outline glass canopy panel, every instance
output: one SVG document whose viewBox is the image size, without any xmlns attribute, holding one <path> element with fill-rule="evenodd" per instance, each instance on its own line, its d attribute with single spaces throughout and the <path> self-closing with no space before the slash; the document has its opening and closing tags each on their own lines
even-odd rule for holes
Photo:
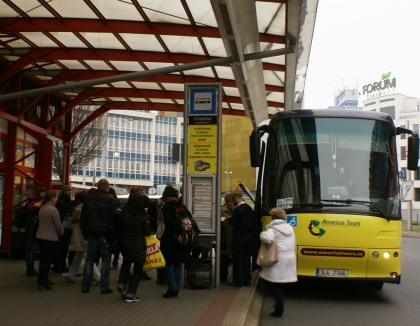
<svg viewBox="0 0 420 326">
<path fill-rule="evenodd" d="M 197 24 L 205 25 L 210 26 L 217 27 L 217 24 L 210 1 L 206 0 L 188 0 L 186 1 L 194 19 Z"/>
<path fill-rule="evenodd" d="M 240 97 L 240 94 L 238 89 L 237 88 L 227 87 L 223 87 L 224 90 L 227 96 L 231 96 Z"/>
<path fill-rule="evenodd" d="M 144 63 L 148 68 L 150 70 L 162 68 L 173 67 L 174 65 L 173 63 L 169 63 L 153 62 L 144 62 Z M 175 72 L 175 74 L 180 74 L 177 72 Z"/>
<path fill-rule="evenodd" d="M 217 73 L 219 78 L 226 79 L 234 80 L 234 77 L 231 69 L 230 66 L 215 66 L 215 69 Z"/>
<path fill-rule="evenodd" d="M 183 7 L 181 1 L 165 0 L 147 0 L 141 2 L 142 7 L 151 21 L 154 22 L 161 22 L 181 24 L 189 24 L 189 20 Z"/>
<path fill-rule="evenodd" d="M 264 62 L 280 65 L 284 65 L 285 63 L 285 57 L 283 54 L 282 56 L 278 56 L 268 57 L 261 60 Z"/>
<path fill-rule="evenodd" d="M 97 19 L 98 17 L 96 15 L 88 6 L 83 0 L 74 0 L 68 1 L 48 1 L 48 4 L 63 17 L 68 18 L 92 19 Z M 102 1 L 105 2 L 109 4 L 109 1 Z"/>
<path fill-rule="evenodd" d="M 193 54 L 204 55 L 204 52 L 197 38 L 196 37 L 174 36 L 161 35 L 164 42 L 168 48 L 172 53 L 189 53 Z"/>
<path fill-rule="evenodd" d="M 28 14 L 31 17 L 43 17 L 51 18 L 55 17 L 36 0 L 13 0 L 12 2 L 24 12 Z"/>
<path fill-rule="evenodd" d="M 285 23 L 286 11 L 286 6 L 283 4 L 256 1 L 257 16 L 258 26 L 260 33 L 266 33 L 274 35 L 285 35 L 286 31 L 285 29 L 286 25 Z"/>
<path fill-rule="evenodd" d="M 112 68 L 107 64 L 103 61 L 99 60 L 84 60 L 85 63 L 89 65 L 89 66 L 95 70 L 112 70 Z"/>
<path fill-rule="evenodd" d="M 155 83 L 147 82 L 142 82 L 132 81 L 132 84 L 138 88 L 141 89 L 153 89 L 158 90 L 162 89 Z"/>
<path fill-rule="evenodd" d="M 4 58 L 9 61 L 12 62 L 16 61 L 20 59 L 21 58 L 17 56 L 13 56 L 5 55 Z"/>
<path fill-rule="evenodd" d="M 265 84 L 272 85 L 280 86 L 284 86 L 285 80 L 285 76 L 284 72 L 275 71 L 263 71 Z"/>
<path fill-rule="evenodd" d="M 65 46 L 69 48 L 87 48 L 87 46 L 78 38 L 77 38 L 75 34 L 71 32 L 51 32 L 49 33 L 53 36 L 58 40 Z"/>
<path fill-rule="evenodd" d="M 130 47 L 133 50 L 140 51 L 147 51 L 164 52 L 164 50 L 161 45 L 157 39 L 155 35 L 139 34 L 120 33 L 120 35 L 124 40 Z"/>
<path fill-rule="evenodd" d="M 284 103 L 284 93 L 280 92 L 271 92 L 267 94 L 267 101 L 272 101 L 277 102 Z"/>
<path fill-rule="evenodd" d="M 8 43 L 9 46 L 14 49 L 27 48 L 29 47 L 29 44 L 28 44 L 24 41 L 20 39 L 13 41 Z M 3 46 L 2 48 L 4 48 Z M 5 55 L 4 57 L 6 57 Z"/>
<path fill-rule="evenodd" d="M 85 66 L 84 66 L 79 62 L 75 60 L 56 60 L 65 66 L 69 69 L 74 70 L 87 70 Z"/>
<path fill-rule="evenodd" d="M 225 57 L 227 56 L 226 51 L 224 47 L 222 39 L 216 38 L 204 38 L 206 37 L 202 38 L 202 39 L 205 45 L 210 56 L 219 57 Z"/>
<path fill-rule="evenodd" d="M 140 71 L 144 71 L 143 67 L 137 62 L 125 61 L 110 61 L 113 66 L 117 68 L 120 72 L 126 72 L 131 71 L 129 72 Z"/>
<path fill-rule="evenodd" d="M 272 43 L 260 42 L 261 47 L 261 51 L 275 50 L 280 49 L 284 49 L 285 47 L 285 45 L 284 44 L 276 43 Z M 282 57 L 285 58 L 284 54 L 278 57 Z"/>
<path fill-rule="evenodd" d="M 236 110 L 240 110 L 243 111 L 244 109 L 243 105 L 239 103 L 232 103 L 230 104 L 232 108 Z"/>
<path fill-rule="evenodd" d="M 118 82 L 114 82 L 110 84 L 116 88 L 124 88 L 129 89 L 133 88 L 126 82 L 124 81 L 120 81 Z"/>
<path fill-rule="evenodd" d="M 143 98 L 131 98 L 129 99 L 133 102 L 148 102 Z"/>
<path fill-rule="evenodd" d="M 121 50 L 125 48 L 112 33 L 87 33 L 83 32 L 79 34 L 81 34 L 94 48 L 101 49 L 117 49 Z"/>
<path fill-rule="evenodd" d="M 60 47 L 58 45 L 44 34 L 39 32 L 22 32 L 21 34 L 39 47 L 42 48 L 47 48 L 45 47 L 54 48 Z"/>
<path fill-rule="evenodd" d="M 143 21 L 142 17 L 135 7 L 131 1 L 118 1 L 90 0 L 106 19 L 117 20 Z M 145 1 L 141 1 L 142 4 Z"/>
<path fill-rule="evenodd" d="M 184 84 L 170 83 L 162 83 L 162 85 L 166 90 L 173 91 L 184 91 Z"/>
<path fill-rule="evenodd" d="M 153 103 L 171 103 L 172 105 L 173 101 L 170 99 L 154 98 L 149 98 L 149 100 Z"/>
<path fill-rule="evenodd" d="M 1 0 L 0 5 L 0 17 L 7 17 L 11 18 L 12 17 L 16 17 L 17 15 L 16 11 L 14 10 L 9 6 L 3 2 Z"/>
<path fill-rule="evenodd" d="M 211 77 L 214 77 L 214 75 L 210 67 L 206 67 L 208 68 L 204 68 L 191 70 L 184 71 L 185 76 L 186 75 L 197 76 Z"/>
</svg>

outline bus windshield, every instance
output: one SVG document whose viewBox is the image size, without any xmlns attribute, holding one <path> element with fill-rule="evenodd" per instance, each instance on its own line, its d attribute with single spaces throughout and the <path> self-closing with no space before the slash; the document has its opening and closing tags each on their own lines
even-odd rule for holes
<svg viewBox="0 0 420 326">
<path fill-rule="evenodd" d="M 264 168 L 263 191 L 263 210 L 268 211 L 274 207 L 289 208 L 295 210 L 345 212 L 352 214 L 365 214 L 392 219 L 400 219 L 400 213 L 394 129 L 392 125 L 384 121 L 368 119 L 309 117 L 272 120 L 270 127 Z"/>
</svg>

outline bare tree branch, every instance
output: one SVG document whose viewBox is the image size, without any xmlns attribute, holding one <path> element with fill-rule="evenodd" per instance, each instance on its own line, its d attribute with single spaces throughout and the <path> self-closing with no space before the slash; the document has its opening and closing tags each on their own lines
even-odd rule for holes
<svg viewBox="0 0 420 326">
<path fill-rule="evenodd" d="M 89 164 L 97 155 L 97 151 L 101 149 L 103 143 L 107 138 L 107 133 L 108 119 L 107 115 L 103 115 L 96 119 L 83 129 L 71 140 L 70 149 L 71 156 L 70 161 L 70 171 L 81 169 Z M 53 155 L 54 173 L 61 181 L 64 180 L 63 171 L 63 141 L 56 141 L 54 144 Z M 73 127 L 75 128 L 92 114 L 97 108 L 97 106 L 78 106 L 72 110 L 73 118 Z"/>
</svg>

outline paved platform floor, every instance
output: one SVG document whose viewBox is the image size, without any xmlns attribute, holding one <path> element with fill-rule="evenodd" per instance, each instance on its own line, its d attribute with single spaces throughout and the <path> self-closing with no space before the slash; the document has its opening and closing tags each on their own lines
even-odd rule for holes
<svg viewBox="0 0 420 326">
<path fill-rule="evenodd" d="M 210 325 L 214 326 L 222 324 L 239 293 L 244 293 L 245 288 L 235 288 L 222 284 L 220 288 L 193 289 L 187 288 L 181 289 L 178 298 L 164 299 L 161 294 L 166 293 L 167 285 L 156 285 L 156 270 L 147 271 L 152 280 L 148 281 L 141 281 L 137 293 L 141 301 L 130 303 L 124 302 L 116 290 L 116 286 L 119 270 L 111 270 L 110 283 L 114 293 L 102 295 L 98 286 L 92 286 L 89 293 L 81 294 L 81 277 L 76 278 L 75 283 L 69 283 L 59 274 L 51 273 L 49 278 L 54 283 L 52 291 L 38 291 L 37 286 L 37 277 L 26 277 L 25 261 L 21 260 L 0 259 L 0 325 L 29 325 L 33 326 L 42 325 L 121 325 L 126 326 L 133 325 L 152 326 L 169 325 L 173 326 L 180 325 L 184 326 L 195 325 L 205 326 Z M 35 262 L 36 270 L 38 270 L 38 261 Z"/>
</svg>

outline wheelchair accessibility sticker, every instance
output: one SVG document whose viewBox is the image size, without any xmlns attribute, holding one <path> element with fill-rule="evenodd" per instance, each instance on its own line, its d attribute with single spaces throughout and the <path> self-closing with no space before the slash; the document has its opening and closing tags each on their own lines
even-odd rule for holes
<svg viewBox="0 0 420 326">
<path fill-rule="evenodd" d="M 288 224 L 289 224 L 293 227 L 296 227 L 298 223 L 298 217 L 296 216 L 289 216 L 288 214 L 287 219 L 288 220 L 286 220 Z"/>
</svg>

